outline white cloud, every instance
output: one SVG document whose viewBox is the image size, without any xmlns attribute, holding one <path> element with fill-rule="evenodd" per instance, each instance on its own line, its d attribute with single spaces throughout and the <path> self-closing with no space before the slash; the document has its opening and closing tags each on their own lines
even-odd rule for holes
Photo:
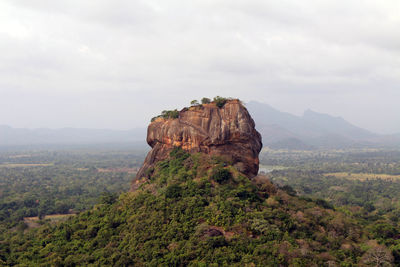
<svg viewBox="0 0 400 267">
<path fill-rule="evenodd" d="M 307 108 L 342 116 L 361 126 L 383 132 L 400 131 L 400 108 L 393 99 L 398 96 L 400 80 L 400 2 L 396 0 L 336 1 L 331 0 L 279 1 L 238 0 L 154 1 L 101 0 L 97 1 L 9 0 L 0 2 L 0 114 L 7 114 L 4 103 L 13 103 L 21 109 L 13 109 L 16 114 L 25 114 L 27 109 L 36 116 L 28 120 L 22 116 L 0 115 L 0 124 L 61 127 L 70 124 L 79 126 L 128 128 L 145 124 L 152 115 L 144 116 L 144 112 L 155 113 L 162 109 L 185 105 L 192 99 L 204 96 L 224 95 L 239 97 L 245 100 L 258 99 L 297 114 Z M 63 104 L 62 98 L 80 100 L 72 107 L 79 111 L 89 104 L 94 113 L 90 116 L 83 112 L 65 112 L 71 103 Z M 40 95 L 35 99 L 39 104 L 18 105 L 19 97 Z M 45 115 L 56 99 L 58 111 L 50 116 Z M 378 111 L 386 120 L 374 119 Z M 119 119 L 101 120 L 113 116 Z M 375 109 L 364 108 L 374 105 Z"/>
</svg>

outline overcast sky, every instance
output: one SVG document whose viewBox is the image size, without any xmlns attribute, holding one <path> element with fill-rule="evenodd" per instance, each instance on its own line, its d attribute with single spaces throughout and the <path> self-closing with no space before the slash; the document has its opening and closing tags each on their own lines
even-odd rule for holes
<svg viewBox="0 0 400 267">
<path fill-rule="evenodd" d="M 354 124 L 379 133 L 400 132 L 400 0 L 292 0 L 242 0 L 141 1 L 105 0 L 1 0 L 0 5 L 0 123 L 16 127 L 43 128 L 73 127 L 126 129 L 147 126 L 150 118 L 165 109 L 182 108 L 192 100 L 219 95 L 237 97 L 245 101 L 255 100 L 269 104 L 278 109 L 299 115 L 306 109 L 343 117 Z"/>
</svg>

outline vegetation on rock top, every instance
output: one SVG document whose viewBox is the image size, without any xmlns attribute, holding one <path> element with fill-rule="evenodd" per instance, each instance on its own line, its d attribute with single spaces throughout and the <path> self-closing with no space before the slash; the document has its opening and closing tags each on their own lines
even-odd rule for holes
<svg viewBox="0 0 400 267">
<path fill-rule="evenodd" d="M 179 112 L 176 108 L 175 110 L 166 110 L 162 111 L 161 115 L 154 117 L 151 119 L 151 122 L 155 121 L 157 118 L 170 119 L 175 119 L 179 117 Z"/>
<path fill-rule="evenodd" d="M 204 104 L 207 104 L 214 103 L 217 107 L 222 108 L 228 100 L 233 100 L 233 98 L 226 98 L 218 96 L 215 96 L 212 101 L 208 98 L 204 97 L 201 100 L 201 105 L 198 100 L 192 100 L 190 103 L 191 106 L 200 106 Z M 155 121 L 157 118 L 170 119 L 174 119 L 179 118 L 179 112 L 176 108 L 175 110 L 164 110 L 160 115 L 156 116 L 151 119 L 151 122 Z"/>
</svg>

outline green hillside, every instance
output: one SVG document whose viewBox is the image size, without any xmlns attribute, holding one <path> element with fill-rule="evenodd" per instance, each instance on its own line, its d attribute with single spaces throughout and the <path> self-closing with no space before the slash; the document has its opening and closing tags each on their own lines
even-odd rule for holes
<svg viewBox="0 0 400 267">
<path fill-rule="evenodd" d="M 348 215 L 336 211 L 326 201 L 295 197 L 290 187 L 278 188 L 262 177 L 258 177 L 251 181 L 239 173 L 220 158 L 211 158 L 203 154 L 189 154 L 178 148 L 172 151 L 169 159 L 159 162 L 152 172 L 150 180 L 144 182 L 137 191 L 123 194 L 117 200 L 112 197 L 103 196 L 101 204 L 58 225 L 48 225 L 26 232 L 19 230 L 10 233 L 6 239 L 0 243 L 0 263 L 4 265 L 37 266 L 220 266 L 228 265 L 241 266 L 327 266 L 335 263 L 339 266 L 354 266 L 359 263 L 373 262 L 375 253 L 381 253 L 381 261 L 390 264 L 392 257 L 388 250 L 374 241 L 368 240 L 357 220 Z"/>
</svg>

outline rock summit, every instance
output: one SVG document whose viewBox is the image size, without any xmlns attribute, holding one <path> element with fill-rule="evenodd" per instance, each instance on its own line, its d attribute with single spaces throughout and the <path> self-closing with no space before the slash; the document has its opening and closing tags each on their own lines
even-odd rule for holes
<svg viewBox="0 0 400 267">
<path fill-rule="evenodd" d="M 148 127 L 147 134 L 147 142 L 152 148 L 148 154 L 133 183 L 131 189 L 134 190 L 138 181 L 144 178 L 148 178 L 149 171 L 158 162 L 168 158 L 170 152 L 176 147 L 180 147 L 184 150 L 193 153 L 199 152 L 222 157 L 235 167 L 242 173 L 251 178 L 257 175 L 259 167 L 259 160 L 258 155 L 262 148 L 261 135 L 256 131 L 254 122 L 244 105 L 237 99 L 227 100 L 222 106 L 212 102 L 207 104 L 197 105 L 182 109 L 176 118 L 165 118 L 159 117 L 154 119 Z"/>
</svg>

